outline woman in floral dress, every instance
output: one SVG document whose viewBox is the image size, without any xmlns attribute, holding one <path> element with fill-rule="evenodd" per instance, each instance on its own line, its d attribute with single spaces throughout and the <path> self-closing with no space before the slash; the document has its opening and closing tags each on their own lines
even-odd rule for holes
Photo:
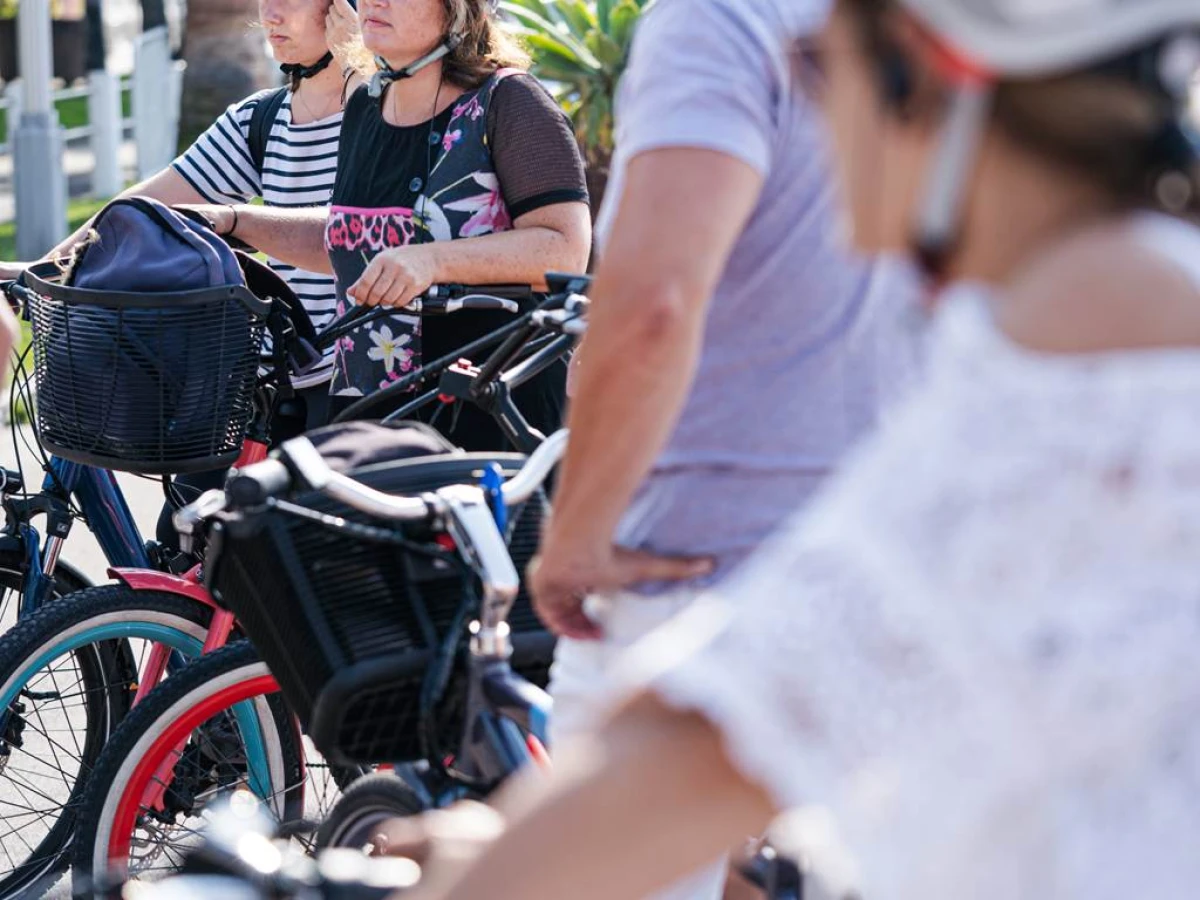
<svg viewBox="0 0 1200 900">
<path fill-rule="evenodd" d="M 512 320 L 506 313 L 473 311 L 428 318 L 399 311 L 432 284 L 541 283 L 547 271 L 583 271 L 592 238 L 583 163 L 568 120 L 544 88 L 522 68 L 528 60 L 495 21 L 488 0 L 364 0 L 358 5 L 363 44 L 375 59 L 368 80 L 347 99 L 335 186 L 330 210 L 267 211 L 248 207 L 213 211 L 219 228 L 236 229 L 238 237 L 279 257 L 335 273 L 340 312 L 354 304 L 394 306 L 398 313 L 371 322 L 344 338 L 337 349 L 332 390 L 340 407 L 381 389 L 424 363 L 445 355 Z M 566 365 L 553 367 L 514 392 L 516 404 L 535 427 L 551 431 L 561 419 Z M 456 444 L 468 449 L 501 449 L 505 442 L 495 422 L 476 409 L 467 407 L 440 416 L 436 424 Z"/>
</svg>

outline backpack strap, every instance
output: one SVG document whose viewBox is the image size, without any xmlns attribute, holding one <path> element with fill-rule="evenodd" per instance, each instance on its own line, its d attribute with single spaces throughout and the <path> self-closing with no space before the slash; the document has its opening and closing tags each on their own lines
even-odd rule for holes
<svg viewBox="0 0 1200 900">
<path fill-rule="evenodd" d="M 264 166 L 267 144 L 274 123 L 288 93 L 288 87 L 281 87 L 272 91 L 264 92 L 252 112 L 249 124 L 248 141 L 250 153 L 256 169 L 261 177 Z"/>
</svg>

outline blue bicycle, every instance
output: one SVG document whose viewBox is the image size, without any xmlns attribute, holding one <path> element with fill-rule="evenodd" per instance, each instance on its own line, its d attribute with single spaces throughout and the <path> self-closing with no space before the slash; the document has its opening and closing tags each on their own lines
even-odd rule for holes
<svg viewBox="0 0 1200 900">
<path fill-rule="evenodd" d="M 195 573 L 199 558 L 167 551 L 142 535 L 112 470 L 47 455 L 35 425 L 33 440 L 25 439 L 26 449 L 35 455 L 44 474 L 39 492 L 27 491 L 25 471 L 0 469 L 0 501 L 5 519 L 0 535 L 0 822 L 0 899 L 30 896 L 60 873 L 73 828 L 73 799 L 109 736 L 137 699 L 139 685 L 156 657 L 176 671 L 187 657 L 200 654 L 214 617 L 214 606 Z M 269 374 L 259 377 L 242 452 L 246 461 L 265 457 L 273 414 L 286 395 L 274 375 L 300 356 L 294 349 L 298 312 L 272 294 L 267 324 L 277 346 L 290 352 L 267 360 Z M 74 525 L 81 522 L 95 537 L 117 584 L 96 587 L 60 557 Z M 18 403 L 32 410 L 27 362 L 32 347 L 16 362 L 10 421 L 15 422 Z M 2 289 L 29 309 L 40 301 L 20 284 L 8 283 Z M 47 603 L 69 593 L 77 594 L 78 603 Z M 341 324 L 321 337 L 331 342 L 341 333 Z M 175 486 L 164 476 L 164 493 L 173 498 Z M 13 424 L 14 447 L 23 438 Z M 44 516 L 44 534 L 33 523 Z M 323 345 L 315 339 L 312 353 Z"/>
<path fill-rule="evenodd" d="M 59 823 L 58 811 L 81 771 L 92 763 L 112 730 L 128 710 L 130 696 L 112 686 L 137 683 L 138 662 L 128 641 L 111 640 L 90 643 L 10 690 L 0 704 L 0 898 L 19 897 L 43 874 L 45 860 L 57 854 L 69 834 L 55 828 Z M 90 587 L 89 579 L 60 556 L 74 525 L 80 522 L 93 534 L 113 571 L 140 571 L 157 578 L 174 580 L 175 576 L 154 571 L 161 563 L 139 530 L 113 472 L 46 455 L 40 446 L 30 443 L 44 475 L 38 492 L 27 490 L 24 470 L 0 469 L 0 504 L 5 519 L 0 534 L 0 627 L 7 636 L 0 641 L 2 659 L 8 635 L 52 600 Z M 12 406 L 23 400 L 29 406 L 23 357 L 16 366 Z M 13 424 L 13 441 L 19 452 L 19 431 Z"/>
</svg>

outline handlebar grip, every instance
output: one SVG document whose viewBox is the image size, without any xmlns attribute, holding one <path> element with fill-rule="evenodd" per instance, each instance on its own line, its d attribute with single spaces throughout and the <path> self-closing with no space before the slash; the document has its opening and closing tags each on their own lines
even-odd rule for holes
<svg viewBox="0 0 1200 900">
<path fill-rule="evenodd" d="M 28 308 L 31 298 L 37 295 L 20 281 L 13 281 L 6 285 L 5 292 L 11 301 L 17 301 L 13 305 L 18 309 L 22 307 Z"/>
<path fill-rule="evenodd" d="M 279 460 L 269 459 L 239 470 L 230 477 L 225 488 L 227 496 L 234 507 L 248 507 L 259 506 L 269 499 L 287 491 L 292 483 L 292 476 L 286 465 Z"/>
<path fill-rule="evenodd" d="M 436 299 L 453 299 L 476 295 L 486 295 L 490 297 L 514 300 L 531 300 L 535 293 L 530 285 L 513 283 L 505 284 L 491 284 L 470 285 L 460 284 L 441 284 L 431 286 L 423 296 Z"/>
<path fill-rule="evenodd" d="M 516 314 L 521 310 L 519 304 L 514 300 L 482 293 L 455 298 L 450 298 L 427 294 L 410 304 L 408 310 L 426 315 L 437 315 L 454 313 L 463 310 L 482 310 L 503 311 Z"/>
</svg>

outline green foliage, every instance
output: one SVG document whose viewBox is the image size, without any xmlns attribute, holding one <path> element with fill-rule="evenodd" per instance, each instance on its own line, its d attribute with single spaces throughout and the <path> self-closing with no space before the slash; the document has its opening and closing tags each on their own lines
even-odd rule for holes
<svg viewBox="0 0 1200 900">
<path fill-rule="evenodd" d="M 606 167 L 612 150 L 613 134 L 613 103 L 617 85 L 625 68 L 635 28 L 642 15 L 651 8 L 655 0 L 506 0 L 500 6 L 516 27 L 533 59 L 533 73 L 555 90 L 557 99 L 571 119 L 578 139 L 590 166 Z"/>
<path fill-rule="evenodd" d="M 15 19 L 17 14 L 18 0 L 0 0 L 0 19 Z"/>
</svg>

